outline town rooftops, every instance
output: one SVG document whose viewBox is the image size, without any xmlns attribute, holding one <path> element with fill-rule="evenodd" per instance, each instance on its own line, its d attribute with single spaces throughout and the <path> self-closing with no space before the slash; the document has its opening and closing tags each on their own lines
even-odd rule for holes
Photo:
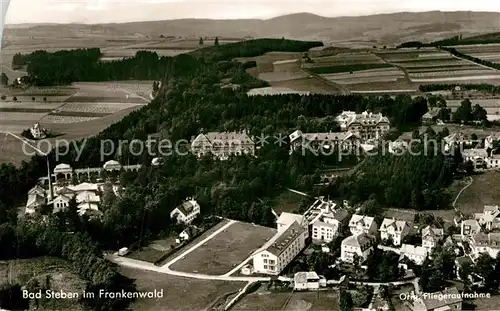
<svg viewBox="0 0 500 311">
<path fill-rule="evenodd" d="M 349 114 L 344 115 L 345 122 L 345 126 L 348 127 L 352 124 L 354 123 L 358 123 L 367 126 L 369 125 L 374 126 L 381 123 L 390 123 L 388 118 L 383 116 L 381 113 L 374 113 L 365 111 L 364 113 L 358 114 L 353 115 L 348 112 Z"/>
<path fill-rule="evenodd" d="M 290 213 L 286 212 L 282 212 L 277 221 L 277 224 L 279 224 L 287 226 L 293 223 L 294 222 L 296 222 L 302 225 L 305 221 L 305 217 L 303 215 Z"/>
<path fill-rule="evenodd" d="M 75 191 L 73 192 L 90 191 L 97 191 L 98 189 L 98 185 L 96 184 L 84 182 L 74 186 L 72 185 L 66 187 L 69 188 L 69 189 Z"/>
<path fill-rule="evenodd" d="M 297 222 L 295 221 L 287 227 L 287 229 L 280 234 L 280 233 L 277 234 L 265 244 L 264 249 L 276 256 L 278 256 L 286 250 L 290 244 L 292 244 L 300 234 L 302 234 L 306 229 Z"/>
<path fill-rule="evenodd" d="M 474 242 L 476 246 L 487 246 L 493 248 L 500 248 L 500 233 L 497 232 L 493 233 L 485 234 L 487 233 L 480 233 L 476 234 L 472 237 Z"/>
<path fill-rule="evenodd" d="M 420 256 L 427 256 L 428 251 L 427 250 L 427 249 L 421 246 L 416 246 L 409 244 L 402 244 L 400 250 L 402 254 Z"/>
<path fill-rule="evenodd" d="M 245 131 L 236 131 L 234 132 L 209 132 L 205 134 L 200 134 L 192 141 L 192 145 L 198 145 L 202 144 L 211 145 L 225 144 L 229 145 L 248 144 L 254 143 Z"/>
<path fill-rule="evenodd" d="M 422 301 L 425 306 L 427 310 L 436 310 L 443 307 L 453 304 L 462 302 L 461 296 L 456 287 L 451 287 L 453 288 L 448 288 L 440 292 L 435 292 L 430 295 L 426 295 L 422 297 Z M 447 309 L 442 309 L 445 310 Z"/>
<path fill-rule="evenodd" d="M 393 219 L 387 218 L 385 218 L 382 223 L 379 230 L 382 231 L 387 231 L 389 227 L 394 227 L 394 228 L 396 232 L 401 232 L 404 230 L 407 225 L 406 221 Z"/>
<path fill-rule="evenodd" d="M 480 149 L 474 148 L 472 149 L 466 149 L 462 151 L 462 155 L 463 157 L 472 158 L 487 158 L 488 156 L 487 150 L 485 149 Z"/>
<path fill-rule="evenodd" d="M 363 250 L 364 250 L 368 248 L 372 245 L 372 238 L 366 234 L 362 233 L 363 234 L 349 236 L 342 241 L 342 246 L 347 245 L 345 246 L 350 246 L 359 248 Z"/>
<path fill-rule="evenodd" d="M 351 218 L 349 225 L 350 227 L 354 227 L 358 225 L 359 224 L 363 226 L 365 228 L 370 228 L 372 225 L 374 221 L 374 217 L 365 216 L 356 214 L 354 214 Z"/>
<path fill-rule="evenodd" d="M 436 228 L 430 225 L 422 229 L 422 237 L 424 238 L 430 236 L 428 237 L 433 237 L 440 238 L 444 236 L 444 230 L 440 228 Z"/>
</svg>

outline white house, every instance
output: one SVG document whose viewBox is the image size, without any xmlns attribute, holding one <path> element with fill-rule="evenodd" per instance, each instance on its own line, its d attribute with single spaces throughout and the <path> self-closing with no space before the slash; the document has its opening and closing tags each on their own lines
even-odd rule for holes
<svg viewBox="0 0 500 311">
<path fill-rule="evenodd" d="M 484 213 L 479 213 L 475 214 L 475 218 L 479 223 L 480 225 L 485 226 L 485 229 L 489 231 L 492 230 L 496 229 L 500 229 L 500 208 L 497 204 L 496 206 L 485 206 L 483 212 Z"/>
<path fill-rule="evenodd" d="M 358 235 L 363 233 L 371 235 L 376 233 L 377 231 L 377 225 L 373 217 L 366 216 L 355 214 L 350 218 L 349 225 L 350 232 L 354 235 Z"/>
<path fill-rule="evenodd" d="M 400 220 L 385 218 L 382 223 L 379 230 L 380 231 L 381 239 L 384 240 L 392 239 L 394 245 L 401 245 L 403 238 L 410 232 L 410 228 L 406 221 Z"/>
<path fill-rule="evenodd" d="M 36 139 L 42 139 L 46 137 L 46 131 L 38 122 L 34 124 L 33 125 L 30 129 L 30 132 L 33 138 Z"/>
<path fill-rule="evenodd" d="M 28 199 L 26 204 L 25 213 L 27 214 L 31 214 L 35 213 L 37 209 L 38 209 L 46 203 L 46 199 L 44 195 L 39 195 L 41 194 L 35 192 L 28 195 Z"/>
<path fill-rule="evenodd" d="M 325 216 L 319 217 L 312 223 L 312 238 L 314 242 L 321 242 L 328 243 L 332 241 L 339 233 L 342 223 L 348 215 L 346 211 L 340 211 L 340 210 L 334 213 L 329 213 Z"/>
<path fill-rule="evenodd" d="M 475 219 L 466 219 L 468 220 L 463 220 L 461 224 L 461 234 L 462 238 L 467 238 L 479 233 L 481 229 L 479 222 Z"/>
<path fill-rule="evenodd" d="M 409 244 L 402 244 L 400 250 L 400 254 L 405 257 L 409 259 L 418 265 L 422 265 L 425 260 L 427 257 L 428 253 L 428 249 L 422 246 L 416 246 Z"/>
<path fill-rule="evenodd" d="M 471 237 L 471 247 L 475 257 L 479 256 L 481 253 L 485 253 L 489 254 L 492 258 L 496 258 L 500 250 L 500 233 L 498 232 L 486 234 L 487 233 L 480 233 L 476 234 Z"/>
<path fill-rule="evenodd" d="M 64 210 L 68 207 L 70 202 L 72 198 L 66 195 L 62 194 L 60 195 L 58 195 L 53 201 L 53 212 L 56 213 Z"/>
<path fill-rule="evenodd" d="M 170 217 L 172 218 L 176 218 L 179 223 L 189 224 L 193 220 L 200 214 L 200 206 L 195 200 L 191 199 L 188 198 L 187 201 L 177 207 L 170 213 Z"/>
<path fill-rule="evenodd" d="M 428 250 L 428 252 L 432 252 L 430 251 L 436 246 L 438 242 L 444 238 L 444 230 L 440 228 L 436 228 L 433 226 L 428 226 L 422 229 L 421 233 L 422 239 L 422 246 Z"/>
<path fill-rule="evenodd" d="M 309 235 L 308 228 L 308 222 L 305 216 L 304 215 L 296 214 L 286 212 L 282 212 L 280 216 L 277 221 L 277 227 L 278 233 L 285 232 L 292 223 L 296 222 L 306 229 L 306 239 Z"/>
<path fill-rule="evenodd" d="M 191 151 L 199 158 L 206 154 L 211 154 L 220 160 L 225 160 L 229 158 L 229 156 L 236 155 L 241 155 L 245 154 L 250 155 L 255 155 L 255 143 L 249 136 L 246 131 L 241 131 L 237 132 L 211 132 L 204 134 L 200 134 L 191 141 Z"/>
<path fill-rule="evenodd" d="M 254 272 L 273 275 L 279 275 L 282 270 L 300 253 L 305 246 L 306 234 L 307 230 L 297 222 L 293 222 L 286 230 L 279 232 L 264 245 L 261 250 L 255 253 L 253 257 L 253 262 Z"/>
<path fill-rule="evenodd" d="M 90 202 L 95 203 L 99 203 L 100 201 L 100 196 L 95 193 L 96 192 L 90 191 L 81 191 L 83 192 L 79 192 L 76 196 L 76 202 L 79 203 L 88 203 Z"/>
<path fill-rule="evenodd" d="M 500 167 L 500 154 L 493 154 L 493 151 L 490 156 L 486 159 L 486 165 L 488 169 L 499 169 Z"/>
<path fill-rule="evenodd" d="M 339 124 L 342 131 L 346 131 L 356 135 L 358 137 L 363 141 L 368 140 L 380 139 L 384 134 L 390 130 L 390 122 L 388 118 L 379 113 L 377 114 L 366 111 L 360 114 L 350 111 L 344 111 L 335 119 Z"/>
<path fill-rule="evenodd" d="M 468 161 L 472 162 L 475 170 L 479 170 L 483 169 L 487 167 L 487 162 L 488 154 L 486 149 L 466 149 L 462 151 L 463 162 L 468 162 Z"/>
<path fill-rule="evenodd" d="M 294 278 L 294 290 L 298 291 L 305 290 L 318 290 L 320 287 L 320 278 L 317 274 L 316 272 L 312 271 L 310 272 L 299 272 L 295 273 Z"/>
<path fill-rule="evenodd" d="M 360 233 L 362 234 L 353 235 L 346 238 L 342 241 L 341 246 L 341 260 L 345 262 L 353 263 L 356 256 L 359 258 L 359 263 L 363 262 L 367 259 L 369 255 L 373 250 L 373 239 L 368 235 L 364 233 Z"/>
</svg>

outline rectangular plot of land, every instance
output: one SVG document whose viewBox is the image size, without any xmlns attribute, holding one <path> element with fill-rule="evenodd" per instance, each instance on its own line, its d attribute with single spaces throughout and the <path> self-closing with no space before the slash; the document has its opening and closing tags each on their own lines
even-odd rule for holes
<svg viewBox="0 0 500 311">
<path fill-rule="evenodd" d="M 172 270 L 187 272 L 191 272 L 196 271 L 196 273 L 213 275 L 220 275 L 229 272 L 236 266 L 246 259 L 257 249 L 264 245 L 277 231 L 276 229 L 259 226 L 248 223 L 237 222 L 228 227 L 225 231 L 221 232 L 203 245 L 199 247 L 171 266 Z"/>
</svg>

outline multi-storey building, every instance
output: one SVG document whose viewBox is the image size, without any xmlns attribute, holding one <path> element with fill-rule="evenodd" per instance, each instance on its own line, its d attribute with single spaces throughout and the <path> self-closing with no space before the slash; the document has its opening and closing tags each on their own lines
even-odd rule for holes
<svg viewBox="0 0 500 311">
<path fill-rule="evenodd" d="M 332 241 L 339 233 L 342 223 L 348 215 L 345 211 L 338 211 L 337 212 L 324 215 L 315 220 L 312 224 L 312 240 L 315 242 L 321 242 L 328 243 Z"/>
<path fill-rule="evenodd" d="M 308 229 L 309 223 L 307 219 L 304 215 L 296 214 L 285 212 L 283 212 L 277 220 L 276 223 L 277 223 L 277 227 L 278 233 L 281 233 L 287 230 L 289 226 L 295 222 L 299 223 L 305 230 L 306 228 L 306 239 L 309 235 Z"/>
<path fill-rule="evenodd" d="M 287 227 L 285 231 L 279 232 L 264 245 L 261 250 L 255 253 L 253 257 L 253 264 L 254 272 L 273 275 L 279 275 L 284 268 L 300 253 L 305 246 L 306 234 L 307 230 L 301 225 L 295 221 Z"/>
<path fill-rule="evenodd" d="M 359 260 L 359 264 L 365 261 L 373 250 L 373 238 L 365 233 L 350 236 L 344 239 L 341 244 L 341 260 L 345 262 L 354 263 L 356 256 Z"/>
<path fill-rule="evenodd" d="M 191 143 L 191 151 L 199 158 L 207 154 L 211 154 L 215 157 L 221 160 L 225 160 L 234 155 L 255 155 L 255 143 L 246 132 L 242 131 L 238 132 L 211 132 L 204 134 L 199 134 Z"/>
<path fill-rule="evenodd" d="M 371 235 L 375 234 L 377 231 L 377 225 L 373 217 L 366 216 L 355 214 L 350 218 L 349 225 L 350 232 L 354 235 L 358 235 L 363 233 Z"/>
<path fill-rule="evenodd" d="M 477 257 L 482 253 L 488 253 L 492 258 L 496 258 L 500 250 L 500 233 L 496 232 L 497 233 L 491 233 L 487 234 L 483 232 L 476 234 L 471 237 L 471 243 L 470 243 L 474 256 Z"/>
<path fill-rule="evenodd" d="M 191 223 L 200 213 L 200 205 L 195 200 L 188 198 L 184 203 L 178 206 L 170 213 L 170 217 L 176 219 L 178 223 L 182 223 L 187 224 Z"/>
<path fill-rule="evenodd" d="M 342 131 L 346 131 L 354 134 L 363 141 L 368 140 L 376 140 L 382 138 L 382 136 L 390 130 L 390 121 L 380 113 L 377 114 L 366 111 L 360 114 L 350 111 L 343 111 L 336 119 L 340 126 Z"/>
<path fill-rule="evenodd" d="M 439 228 L 435 228 L 434 226 L 428 226 L 424 228 L 423 228 L 421 232 L 422 238 L 422 246 L 428 250 L 429 252 L 436 246 L 439 241 L 443 239 L 444 235 L 444 233 L 443 229 Z"/>
<path fill-rule="evenodd" d="M 428 253 L 428 249 L 422 246 L 416 246 L 409 244 L 402 244 L 400 250 L 400 254 L 405 257 L 412 261 L 416 264 L 421 266 L 427 257 Z"/>
<path fill-rule="evenodd" d="M 379 229 L 382 240 L 392 239 L 394 245 L 401 245 L 403 238 L 410 232 L 410 228 L 406 221 L 400 220 L 385 218 L 382 223 Z"/>
<path fill-rule="evenodd" d="M 310 133 L 304 133 L 298 130 L 289 135 L 290 143 L 290 153 L 297 151 L 305 151 L 330 153 L 334 150 L 352 150 L 360 143 L 360 139 L 355 134 L 348 132 Z"/>
<path fill-rule="evenodd" d="M 491 231 L 491 230 L 500 229 L 500 207 L 497 205 L 493 206 L 484 206 L 483 213 L 477 213 L 475 214 L 475 218 L 479 223 L 480 225 L 484 226 L 486 230 Z"/>
</svg>

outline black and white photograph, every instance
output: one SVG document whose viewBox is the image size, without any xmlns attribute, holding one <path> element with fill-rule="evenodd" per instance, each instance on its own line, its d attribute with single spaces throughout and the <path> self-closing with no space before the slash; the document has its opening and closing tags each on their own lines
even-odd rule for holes
<svg viewBox="0 0 500 311">
<path fill-rule="evenodd" d="M 500 311 L 500 3 L 493 0 L 355 0 L 293 1 L 231 0 L 1 0 L 0 40 L 0 311 Z"/>
</svg>

